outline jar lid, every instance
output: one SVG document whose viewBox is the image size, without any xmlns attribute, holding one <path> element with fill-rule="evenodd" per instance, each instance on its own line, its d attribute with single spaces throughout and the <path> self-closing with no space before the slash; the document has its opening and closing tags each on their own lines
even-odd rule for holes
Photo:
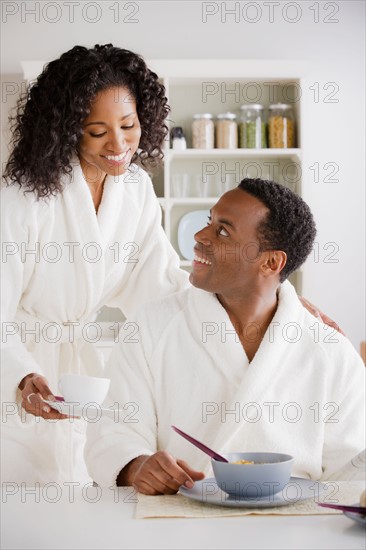
<svg viewBox="0 0 366 550">
<path fill-rule="evenodd" d="M 248 110 L 252 109 L 257 110 L 263 110 L 263 106 L 259 104 L 243 104 L 245 105 L 241 105 L 240 109 L 243 110 Z"/>
<path fill-rule="evenodd" d="M 235 120 L 237 118 L 235 113 L 229 112 L 225 113 L 222 113 L 217 115 L 217 119 L 224 119 Z"/>
<path fill-rule="evenodd" d="M 285 110 L 293 108 L 291 107 L 293 106 L 288 104 L 276 103 L 278 104 L 273 104 L 269 106 L 269 110 L 274 110 L 276 109 L 281 110 Z"/>
<path fill-rule="evenodd" d="M 195 114 L 193 115 L 193 119 L 212 119 L 213 117 L 213 115 L 209 113 L 205 113 L 201 114 Z"/>
</svg>

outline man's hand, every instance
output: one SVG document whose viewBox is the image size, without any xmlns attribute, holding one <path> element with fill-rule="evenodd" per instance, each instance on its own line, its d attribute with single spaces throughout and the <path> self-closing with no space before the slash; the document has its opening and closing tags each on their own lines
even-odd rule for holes
<svg viewBox="0 0 366 550">
<path fill-rule="evenodd" d="M 191 488 L 195 481 L 203 479 L 205 477 L 203 472 L 193 470 L 185 461 L 176 458 L 164 451 L 160 451 L 151 456 L 140 456 L 129 463 L 121 472 L 117 479 L 117 485 L 131 485 L 139 492 L 147 495 L 170 494 L 175 494 L 181 485 Z"/>
<path fill-rule="evenodd" d="M 321 311 L 318 308 L 303 297 L 299 297 L 299 299 L 304 307 L 313 315 L 325 324 L 333 328 L 338 332 L 345 336 L 345 334 L 339 326 L 334 321 Z"/>
<path fill-rule="evenodd" d="M 60 413 L 56 410 L 52 408 L 42 400 L 54 401 L 56 400 L 49 387 L 46 378 L 36 373 L 32 373 L 23 378 L 19 385 L 19 389 L 21 390 L 22 398 L 22 407 L 29 413 L 35 416 L 39 416 L 45 419 L 65 419 L 70 417 Z"/>
</svg>

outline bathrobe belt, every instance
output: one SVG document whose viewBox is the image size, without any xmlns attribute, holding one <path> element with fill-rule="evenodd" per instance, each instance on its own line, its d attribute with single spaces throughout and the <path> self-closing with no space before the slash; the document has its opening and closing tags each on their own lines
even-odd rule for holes
<svg viewBox="0 0 366 550">
<path fill-rule="evenodd" d="M 23 309 L 18 309 L 17 312 L 13 331 L 19 335 L 23 344 L 31 342 L 40 343 L 69 343 L 73 344 L 81 340 L 92 343 L 97 342 L 101 337 L 101 329 L 99 325 L 91 319 L 83 319 L 59 321 L 55 321 L 43 319 L 38 316 L 30 314 Z"/>
</svg>

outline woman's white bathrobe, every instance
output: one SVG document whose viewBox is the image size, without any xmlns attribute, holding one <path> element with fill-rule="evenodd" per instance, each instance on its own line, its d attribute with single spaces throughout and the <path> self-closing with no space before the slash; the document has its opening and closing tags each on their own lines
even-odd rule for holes
<svg viewBox="0 0 366 550">
<path fill-rule="evenodd" d="M 91 323 L 103 305 L 120 308 L 127 317 L 133 315 L 136 308 L 155 297 L 172 293 L 189 285 L 187 274 L 179 268 L 179 258 L 169 243 L 161 226 L 161 210 L 148 175 L 134 165 L 128 173 L 116 178 L 107 176 L 97 216 L 89 189 L 77 161 L 73 164 L 72 181 L 65 177 L 64 191 L 46 202 L 14 185 L 2 189 L 2 360 L 1 371 L 2 393 L 2 481 L 36 483 L 82 481 L 88 478 L 82 454 L 86 423 L 82 420 L 46 421 L 27 414 L 25 421 L 20 412 L 18 384 L 25 375 L 36 371 L 46 377 L 53 392 L 58 393 L 57 384 L 60 375 L 67 373 L 101 374 L 102 360 L 91 342 L 99 336 Z"/>
<path fill-rule="evenodd" d="M 120 470 L 135 457 L 165 449 L 175 457 L 184 459 L 194 468 L 209 473 L 210 459 L 174 432 L 170 427 L 174 424 L 218 451 L 279 451 L 295 456 L 293 475 L 313 479 L 326 478 L 364 448 L 365 413 L 365 366 L 348 340 L 329 327 L 324 326 L 302 307 L 291 284 L 287 282 L 280 287 L 278 308 L 255 356 L 250 364 L 225 310 L 214 295 L 194 288 L 189 289 L 150 304 L 141 310 L 135 320 L 139 326 L 139 333 L 135 343 L 116 347 L 107 366 L 108 375 L 112 378 L 111 389 L 105 404 L 117 403 L 127 411 L 118 417 L 103 417 L 98 423 L 88 425 L 88 435 L 85 453 L 87 466 L 93 479 L 102 486 L 112 486 Z"/>
</svg>

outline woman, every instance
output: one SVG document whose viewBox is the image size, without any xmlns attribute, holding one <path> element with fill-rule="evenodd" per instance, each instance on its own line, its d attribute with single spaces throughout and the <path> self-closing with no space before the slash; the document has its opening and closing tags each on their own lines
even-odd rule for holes
<svg viewBox="0 0 366 550">
<path fill-rule="evenodd" d="M 5 172 L 6 187 L 2 190 L 3 220 L 3 328 L 2 381 L 4 406 L 2 481 L 37 483 L 89 482 L 82 455 L 86 422 L 58 414 L 43 400 L 54 400 L 59 377 L 66 373 L 102 374 L 102 363 L 86 330 L 100 308 L 105 305 L 120 308 L 126 316 L 153 297 L 171 293 L 188 285 L 187 273 L 179 269 L 179 258 L 169 243 L 161 226 L 161 211 L 149 177 L 141 167 L 158 162 L 162 157 L 162 145 L 168 131 L 165 120 L 169 110 L 164 88 L 139 55 L 108 45 L 89 49 L 77 46 L 48 64 L 19 106 L 14 125 L 13 147 Z"/>
<path fill-rule="evenodd" d="M 101 374 L 101 360 L 90 341 L 95 336 L 84 331 L 102 306 L 118 307 L 127 315 L 154 296 L 173 292 L 188 284 L 187 274 L 179 268 L 179 258 L 169 243 L 161 226 L 161 212 L 149 176 L 134 163 L 149 165 L 162 157 L 162 145 L 168 130 L 164 123 L 169 110 L 163 87 L 137 54 L 107 45 L 88 49 L 77 46 L 46 67 L 19 108 L 14 131 L 14 146 L 4 175 L 10 184 L 3 191 L 3 236 L 5 243 L 3 295 L 3 320 L 7 331 L 3 359 L 3 400 L 7 403 L 18 401 L 29 414 L 14 414 L 10 408 L 4 423 L 3 480 L 36 483 L 89 480 L 81 455 L 85 422 L 60 415 L 41 400 L 53 400 L 59 377 L 64 373 Z"/>
</svg>

